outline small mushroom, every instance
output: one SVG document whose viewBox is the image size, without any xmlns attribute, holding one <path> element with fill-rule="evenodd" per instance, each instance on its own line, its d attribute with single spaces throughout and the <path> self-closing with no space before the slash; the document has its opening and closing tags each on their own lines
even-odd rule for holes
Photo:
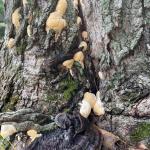
<svg viewBox="0 0 150 150">
<path fill-rule="evenodd" d="M 81 104 L 80 102 L 81 107 L 80 108 L 80 112 L 81 116 L 85 117 L 83 118 L 88 118 L 88 117 L 91 112 L 91 106 L 87 101 L 83 100 Z"/>
<path fill-rule="evenodd" d="M 13 125 L 9 124 L 5 124 L 1 126 L 1 131 L 0 135 L 4 138 L 8 137 L 12 135 L 18 131 L 16 129 Z"/>
<path fill-rule="evenodd" d="M 99 100 L 97 101 L 96 102 L 94 106 L 93 111 L 95 115 L 100 116 L 105 114 L 105 109 L 104 111 L 103 103 Z"/>
<path fill-rule="evenodd" d="M 32 30 L 31 25 L 28 25 L 27 28 L 27 33 L 30 38 L 32 34 Z"/>
<path fill-rule="evenodd" d="M 82 24 L 82 20 L 81 17 L 78 16 L 77 19 L 77 25 L 78 25 Z"/>
<path fill-rule="evenodd" d="M 98 73 L 99 77 L 101 80 L 105 80 L 105 76 L 104 72 L 100 71 Z"/>
<path fill-rule="evenodd" d="M 56 7 L 56 11 L 60 13 L 62 17 L 64 15 L 67 9 L 68 3 L 67 5 L 67 0 L 59 0 Z"/>
<path fill-rule="evenodd" d="M 83 51 L 86 51 L 88 46 L 86 42 L 84 41 L 82 41 L 79 46 L 79 48 L 83 48 Z"/>
<path fill-rule="evenodd" d="M 82 36 L 83 40 L 87 41 L 88 39 L 88 32 L 87 31 L 83 31 L 82 34 Z"/>
<path fill-rule="evenodd" d="M 9 49 L 14 47 L 15 43 L 15 39 L 14 38 L 10 38 L 7 43 L 7 46 Z"/>
<path fill-rule="evenodd" d="M 73 76 L 73 74 L 72 70 L 71 70 L 74 63 L 74 59 L 69 59 L 71 60 L 67 60 L 63 62 L 63 66 L 67 68 L 72 76 Z"/>
<path fill-rule="evenodd" d="M 84 100 L 88 102 L 90 104 L 91 108 L 93 108 L 96 102 L 96 98 L 95 94 L 88 92 L 87 91 L 84 95 Z"/>
<path fill-rule="evenodd" d="M 21 14 L 20 13 L 21 7 L 18 8 L 13 12 L 12 17 L 12 22 L 16 29 L 17 31 L 19 29 L 20 25 Z"/>
<path fill-rule="evenodd" d="M 27 133 L 28 137 L 29 135 L 31 139 L 31 142 L 35 140 L 36 138 L 41 136 L 43 134 L 37 134 L 37 131 L 35 130 L 28 130 Z"/>
<path fill-rule="evenodd" d="M 73 58 L 75 62 L 76 61 L 80 63 L 83 69 L 84 67 L 84 55 L 82 51 L 80 51 L 76 53 L 75 54 Z"/>
</svg>

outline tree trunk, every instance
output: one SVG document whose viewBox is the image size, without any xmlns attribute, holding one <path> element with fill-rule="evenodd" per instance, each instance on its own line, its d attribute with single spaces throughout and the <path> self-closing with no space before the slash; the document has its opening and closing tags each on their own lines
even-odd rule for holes
<svg viewBox="0 0 150 150">
<path fill-rule="evenodd" d="M 6 117 L 0 121 L 0 125 L 6 122 L 22 122 L 27 123 L 26 127 L 20 125 L 19 131 L 28 130 L 33 126 L 40 130 L 42 125 L 51 120 L 57 113 L 61 112 L 77 110 L 78 104 L 81 100 L 85 91 L 90 91 L 94 93 L 99 90 L 101 94 L 101 98 L 104 103 L 106 114 L 104 117 L 96 118 L 97 125 L 118 135 L 125 140 L 134 143 L 144 140 L 145 144 L 150 143 L 150 99 L 149 95 L 150 87 L 149 53 L 150 49 L 150 0 L 82 0 L 78 7 L 78 11 L 74 9 L 72 1 L 67 0 L 68 4 L 67 12 L 64 16 L 67 22 L 67 27 L 61 33 L 57 40 L 55 37 L 56 33 L 50 30 L 48 34 L 45 30 L 45 25 L 49 14 L 55 10 L 58 0 L 37 0 L 30 1 L 25 5 L 19 0 L 5 0 L 5 14 L 6 26 L 4 40 L 1 48 L 0 55 L 0 106 L 1 112 L 13 111 L 17 111 L 21 109 L 25 109 L 25 119 L 20 121 L 6 113 Z M 88 51 L 84 52 L 85 57 L 84 70 L 79 63 L 75 63 L 72 69 L 74 75 L 70 75 L 69 71 L 64 68 L 62 64 L 65 60 L 72 59 L 75 53 L 81 50 L 78 46 L 82 40 L 81 31 L 87 30 L 89 34 Z M 21 26 L 17 32 L 12 22 L 12 13 L 21 6 Z M 15 38 L 15 46 L 12 48 L 7 48 L 7 42 L 10 38 Z M 76 19 L 78 15 L 82 18 L 82 24 L 78 26 Z M 28 25 L 31 25 L 32 35 L 28 37 L 27 30 Z M 18 115 L 23 115 L 21 110 Z M 27 119 L 30 113 L 31 118 Z M 43 129 L 47 130 L 47 126 Z M 48 129 L 52 128 L 51 125 Z"/>
</svg>

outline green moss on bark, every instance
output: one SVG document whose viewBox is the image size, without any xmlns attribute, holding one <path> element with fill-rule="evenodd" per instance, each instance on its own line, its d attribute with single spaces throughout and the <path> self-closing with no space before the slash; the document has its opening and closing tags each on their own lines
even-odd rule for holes
<svg viewBox="0 0 150 150">
<path fill-rule="evenodd" d="M 143 140 L 149 137 L 150 137 L 150 123 L 142 123 L 138 125 L 131 134 L 131 139 L 136 142 Z"/>
</svg>

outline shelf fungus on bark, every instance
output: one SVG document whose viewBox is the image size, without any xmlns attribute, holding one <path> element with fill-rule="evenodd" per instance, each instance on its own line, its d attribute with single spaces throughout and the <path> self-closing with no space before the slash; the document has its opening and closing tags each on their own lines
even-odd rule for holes
<svg viewBox="0 0 150 150">
<path fill-rule="evenodd" d="M 20 13 L 21 7 L 18 8 L 13 12 L 12 17 L 12 22 L 16 29 L 17 31 L 19 29 L 20 25 L 21 14 Z"/>
<path fill-rule="evenodd" d="M 91 108 L 94 108 L 94 106 L 96 102 L 96 98 L 95 94 L 88 92 L 87 91 L 84 95 L 84 100 L 88 102 L 90 104 Z"/>
<path fill-rule="evenodd" d="M 88 41 L 88 32 L 87 31 L 83 31 L 81 35 L 82 35 L 83 40 Z"/>
<path fill-rule="evenodd" d="M 27 28 L 27 33 L 30 38 L 32 34 L 32 29 L 31 25 L 28 25 Z"/>
<path fill-rule="evenodd" d="M 77 25 L 78 25 L 82 24 L 82 20 L 81 17 L 78 16 L 77 19 L 76 23 L 77 21 Z"/>
<path fill-rule="evenodd" d="M 15 127 L 13 125 L 9 124 L 4 124 L 2 125 L 1 126 L 1 131 L 0 135 L 4 138 L 6 138 L 16 133 L 17 131 Z"/>
<path fill-rule="evenodd" d="M 82 107 L 80 107 L 80 112 L 81 116 L 85 117 L 83 118 L 88 118 L 89 114 L 90 116 L 91 111 L 91 107 L 90 103 L 85 100 L 82 100 L 82 102 L 78 104 Z"/>
<path fill-rule="evenodd" d="M 74 58 L 73 56 L 74 61 L 79 62 L 81 65 L 83 69 L 84 67 L 84 55 L 82 51 L 78 51 L 80 52 L 75 53 Z"/>
<path fill-rule="evenodd" d="M 14 38 L 10 38 L 7 42 L 7 46 L 9 49 L 14 47 L 15 43 L 15 39 Z"/>
<path fill-rule="evenodd" d="M 61 16 L 63 16 L 66 12 L 68 4 L 67 5 L 67 0 L 59 0 L 56 7 L 56 11 L 60 13 Z"/>
<path fill-rule="evenodd" d="M 105 112 L 103 104 L 100 98 L 100 93 L 99 90 L 96 94 L 96 102 L 93 109 L 94 114 L 100 116 L 105 114 Z"/>
<path fill-rule="evenodd" d="M 85 51 L 86 51 L 88 46 L 86 42 L 84 41 L 82 41 L 79 46 L 79 48 L 82 48 L 84 52 Z"/>
<path fill-rule="evenodd" d="M 99 77 L 101 80 L 105 80 L 105 73 L 101 71 L 98 72 Z"/>
<path fill-rule="evenodd" d="M 67 60 L 63 62 L 63 66 L 67 68 L 65 69 L 68 69 L 71 75 L 73 76 L 72 67 L 74 63 L 74 59 L 69 59 L 71 60 Z"/>
<path fill-rule="evenodd" d="M 27 131 L 27 135 L 31 138 L 31 142 L 35 140 L 37 138 L 41 136 L 42 136 L 42 134 L 38 134 L 36 130 L 31 130 L 33 129 Z"/>
</svg>

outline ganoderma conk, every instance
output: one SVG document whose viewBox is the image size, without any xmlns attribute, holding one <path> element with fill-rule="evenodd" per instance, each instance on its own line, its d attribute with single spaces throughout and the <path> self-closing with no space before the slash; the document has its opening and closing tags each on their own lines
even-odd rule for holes
<svg viewBox="0 0 150 150">
<path fill-rule="evenodd" d="M 58 128 L 45 134 L 44 134 L 40 137 L 35 139 L 25 150 L 101 150 L 102 144 L 103 139 L 99 131 L 93 128 L 92 129 L 92 125 L 89 120 L 83 117 L 79 114 L 78 113 L 76 114 L 60 113 L 55 117 L 55 121 L 58 127 Z"/>
</svg>

